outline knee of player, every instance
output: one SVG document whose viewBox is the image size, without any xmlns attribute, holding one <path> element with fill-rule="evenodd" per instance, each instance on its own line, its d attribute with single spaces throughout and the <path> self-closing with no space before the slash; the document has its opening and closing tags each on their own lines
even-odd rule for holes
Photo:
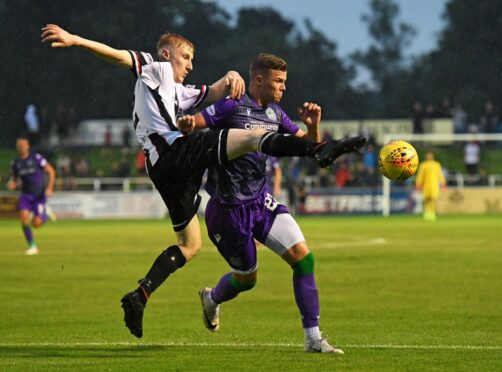
<svg viewBox="0 0 502 372">
<path fill-rule="evenodd" d="M 34 228 L 38 228 L 42 226 L 42 224 L 43 224 L 41 219 L 39 218 L 34 218 L 31 223 Z"/>
<path fill-rule="evenodd" d="M 298 261 L 292 265 L 291 266 L 293 273 L 294 276 L 303 276 L 311 274 L 315 273 L 314 272 L 315 261 L 314 256 L 312 252 L 309 252 L 308 254 Z"/>
<path fill-rule="evenodd" d="M 180 248 L 187 261 L 191 259 L 196 256 L 199 252 L 202 246 L 201 242 L 198 243 L 194 242 L 193 243 L 182 246 L 183 245 L 179 245 Z"/>
<path fill-rule="evenodd" d="M 230 280 L 231 285 L 240 292 L 248 291 L 255 287 L 257 281 L 256 272 L 255 272 L 250 275 L 246 276 L 233 274 Z"/>
</svg>

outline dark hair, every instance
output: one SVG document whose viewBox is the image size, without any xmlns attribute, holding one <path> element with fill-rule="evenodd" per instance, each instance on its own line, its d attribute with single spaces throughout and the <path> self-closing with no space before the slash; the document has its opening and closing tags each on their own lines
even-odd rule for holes
<svg viewBox="0 0 502 372">
<path fill-rule="evenodd" d="M 263 75 L 270 70 L 287 71 L 287 65 L 286 61 L 279 57 L 272 54 L 261 53 L 253 60 L 250 66 L 249 73 L 251 78 L 259 74 Z"/>
</svg>

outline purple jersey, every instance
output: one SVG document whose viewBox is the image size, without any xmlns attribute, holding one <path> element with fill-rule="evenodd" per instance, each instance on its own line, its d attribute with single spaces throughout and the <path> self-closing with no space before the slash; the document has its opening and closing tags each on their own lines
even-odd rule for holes
<svg viewBox="0 0 502 372">
<path fill-rule="evenodd" d="M 239 204 L 255 199 L 265 192 L 269 191 L 267 184 L 266 171 L 266 161 L 267 155 L 259 152 L 253 152 L 237 158 L 223 166 L 214 166 L 209 169 L 206 191 L 213 197 L 218 198 L 222 203 Z M 278 104 L 270 104 L 265 107 L 258 105 L 248 94 L 238 99 L 223 99 L 204 109 L 201 113 L 210 129 L 237 128 L 250 130 L 260 128 L 273 132 L 285 133 L 294 135 L 299 129 Z"/>
<path fill-rule="evenodd" d="M 26 159 L 16 158 L 12 161 L 11 166 L 13 176 L 20 179 L 22 184 L 21 191 L 24 194 L 28 194 L 36 196 L 43 196 L 45 188 L 44 168 L 48 164 L 46 159 L 41 155 L 37 153 L 30 153 Z"/>
</svg>

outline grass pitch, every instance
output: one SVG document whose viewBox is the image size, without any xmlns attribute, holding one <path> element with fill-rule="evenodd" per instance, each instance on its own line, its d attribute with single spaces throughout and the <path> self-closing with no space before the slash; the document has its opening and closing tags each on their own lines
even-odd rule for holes
<svg viewBox="0 0 502 372">
<path fill-rule="evenodd" d="M 255 288 L 222 306 L 220 334 L 212 334 L 203 327 L 197 293 L 202 286 L 213 286 L 228 268 L 207 238 L 198 257 L 172 276 L 151 298 L 145 313 L 143 338 L 139 340 L 130 335 L 122 322 L 121 296 L 133 288 L 161 250 L 173 242 L 174 236 L 168 221 L 59 221 L 35 232 L 41 255 L 24 257 L 25 244 L 17 221 L 0 221 L 0 299 L 0 370 L 183 370 L 313 371 L 344 370 L 358 371 L 405 370 L 502 371 L 502 215 L 473 217 L 443 216 L 435 223 L 426 223 L 416 216 L 301 218 L 299 223 L 316 258 L 316 275 L 321 301 L 321 327 L 331 342 L 345 349 L 345 356 L 305 354 L 302 350 L 303 333 L 292 290 L 291 270 L 283 261 L 263 247 L 259 248 L 259 280 Z"/>
</svg>

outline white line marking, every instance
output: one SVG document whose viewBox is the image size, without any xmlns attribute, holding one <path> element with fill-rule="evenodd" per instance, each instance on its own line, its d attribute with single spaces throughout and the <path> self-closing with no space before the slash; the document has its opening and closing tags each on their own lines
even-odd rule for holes
<svg viewBox="0 0 502 372">
<path fill-rule="evenodd" d="M 287 347 L 302 348 L 303 344 L 287 343 L 224 343 L 184 342 L 149 343 L 135 342 L 43 342 L 41 343 L 0 343 L 0 347 L 43 347 L 47 346 L 60 347 L 76 347 L 99 346 L 105 347 L 110 346 L 139 346 L 168 347 L 181 347 L 185 346 L 190 347 L 282 347 Z M 413 349 L 456 350 L 502 350 L 502 346 L 494 345 L 419 345 L 405 344 L 401 345 L 397 344 L 347 344 L 340 347 L 362 349 Z"/>
<path fill-rule="evenodd" d="M 372 246 L 377 245 L 381 245 L 387 243 L 387 240 L 384 238 L 376 238 L 372 239 L 356 241 L 341 241 L 327 242 L 313 245 L 313 250 L 319 249 L 340 248 L 351 247 Z"/>
</svg>

